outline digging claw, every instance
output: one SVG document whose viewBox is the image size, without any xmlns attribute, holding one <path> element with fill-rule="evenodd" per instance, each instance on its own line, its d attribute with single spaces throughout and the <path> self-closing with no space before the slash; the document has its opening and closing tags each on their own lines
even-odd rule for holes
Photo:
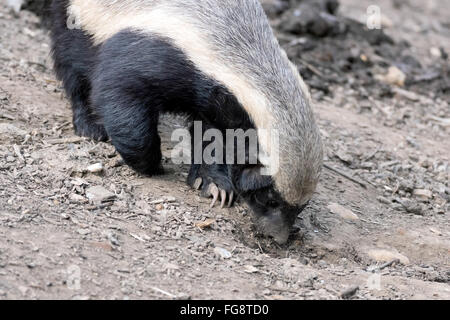
<svg viewBox="0 0 450 320">
<path fill-rule="evenodd" d="M 226 204 L 228 208 L 232 205 L 234 198 L 234 194 L 233 190 L 228 193 L 225 189 L 219 188 L 216 184 L 211 182 L 207 186 L 204 182 L 204 179 L 198 176 L 192 185 L 192 189 L 198 190 L 202 189 L 203 190 L 201 194 L 204 197 L 212 197 L 212 200 L 210 206 L 212 209 L 220 199 L 220 208 L 224 208 Z"/>
<path fill-rule="evenodd" d="M 234 191 L 231 191 L 230 196 L 229 194 L 229 199 L 228 203 L 227 207 L 228 205 L 228 208 L 230 208 L 232 204 L 234 195 Z"/>
<path fill-rule="evenodd" d="M 193 185 L 193 187 L 195 190 L 199 190 L 203 182 L 203 179 L 200 177 L 196 179 Z"/>
<path fill-rule="evenodd" d="M 215 184 L 211 183 L 208 188 L 208 190 L 209 194 L 213 196 L 213 199 L 210 205 L 211 208 L 214 207 L 214 206 L 218 199 L 219 195 L 219 189 Z"/>
<path fill-rule="evenodd" d="M 226 191 L 222 189 L 221 191 L 220 189 L 221 203 L 220 208 L 223 208 L 225 204 L 227 196 L 227 192 Z"/>
<path fill-rule="evenodd" d="M 224 208 L 224 207 L 227 202 L 227 195 L 228 197 L 228 207 L 231 207 L 231 205 L 233 201 L 234 196 L 234 192 L 232 190 L 229 195 L 229 197 L 227 191 L 223 189 L 220 189 L 216 184 L 212 183 L 208 186 L 207 193 L 208 195 L 213 197 L 210 207 L 213 208 L 220 198 L 220 208 Z"/>
</svg>

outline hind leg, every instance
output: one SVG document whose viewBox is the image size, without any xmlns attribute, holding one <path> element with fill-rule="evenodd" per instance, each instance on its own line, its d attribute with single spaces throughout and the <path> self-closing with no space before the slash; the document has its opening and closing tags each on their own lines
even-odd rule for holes
<svg viewBox="0 0 450 320">
<path fill-rule="evenodd" d="M 58 77 L 63 83 L 65 91 L 71 102 L 73 113 L 73 123 L 76 134 L 101 141 L 106 141 L 108 137 L 105 130 L 98 117 L 92 110 L 89 99 L 91 90 L 90 74 L 97 49 L 94 47 L 89 38 L 83 31 L 76 29 L 69 29 L 67 23 L 67 13 L 66 11 L 67 1 L 54 1 L 51 9 L 52 19 L 51 33 L 52 39 L 52 48 L 55 70 Z"/>
</svg>

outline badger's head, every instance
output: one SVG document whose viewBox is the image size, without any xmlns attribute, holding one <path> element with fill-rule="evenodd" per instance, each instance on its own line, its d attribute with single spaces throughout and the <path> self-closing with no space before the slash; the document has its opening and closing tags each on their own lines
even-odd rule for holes
<svg viewBox="0 0 450 320">
<path fill-rule="evenodd" d="M 322 167 L 323 149 L 319 131 L 311 115 L 305 115 L 309 122 L 300 126 L 289 125 L 277 129 L 279 136 L 277 146 L 272 145 L 272 155 L 276 153 L 275 167 L 268 170 L 266 165 L 251 165 L 233 166 L 231 170 L 231 178 L 236 189 L 252 211 L 258 231 L 273 238 L 277 243 L 282 244 L 286 243 L 296 218 L 307 205 L 316 189 Z M 275 164 L 269 162 L 269 166 Z M 273 174 L 268 174 L 273 170 Z"/>
<path fill-rule="evenodd" d="M 323 162 L 323 147 L 320 131 L 315 121 L 309 91 L 299 73 L 298 69 L 288 58 L 286 53 L 280 46 L 272 31 L 263 11 L 255 0 L 241 1 L 241 6 L 247 6 L 246 15 L 232 14 L 242 29 L 225 27 L 221 29 L 225 36 L 216 38 L 227 41 L 219 41 L 221 48 L 225 48 L 227 53 L 223 64 L 230 68 L 230 72 L 226 73 L 216 74 L 238 100 L 247 113 L 258 133 L 258 145 L 265 155 L 264 159 L 258 159 L 259 165 L 233 166 L 232 179 L 235 187 L 254 213 L 257 228 L 264 234 L 272 237 L 281 244 L 287 241 L 291 228 L 297 216 L 305 207 L 315 191 L 318 183 Z M 233 75 L 227 79 L 224 74 Z M 277 136 L 276 143 L 271 139 Z"/>
</svg>

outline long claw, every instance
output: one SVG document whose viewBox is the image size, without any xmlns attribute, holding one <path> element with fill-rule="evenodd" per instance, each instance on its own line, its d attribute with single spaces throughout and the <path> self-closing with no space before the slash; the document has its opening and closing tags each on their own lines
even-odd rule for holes
<svg viewBox="0 0 450 320">
<path fill-rule="evenodd" d="M 230 208 L 232 204 L 234 195 L 234 191 L 231 191 L 230 196 L 229 194 L 228 208 Z"/>
<path fill-rule="evenodd" d="M 203 179 L 200 177 L 196 179 L 193 185 L 193 187 L 195 190 L 199 190 L 203 182 Z"/>
<path fill-rule="evenodd" d="M 208 188 L 208 192 L 213 196 L 213 199 L 210 205 L 211 208 L 214 207 L 215 203 L 216 203 L 219 196 L 219 190 L 217 186 L 215 184 L 211 183 Z"/>
<path fill-rule="evenodd" d="M 223 208 L 225 204 L 227 195 L 227 192 L 225 190 L 221 190 L 220 193 L 221 199 L 221 203 L 220 208 Z"/>
</svg>

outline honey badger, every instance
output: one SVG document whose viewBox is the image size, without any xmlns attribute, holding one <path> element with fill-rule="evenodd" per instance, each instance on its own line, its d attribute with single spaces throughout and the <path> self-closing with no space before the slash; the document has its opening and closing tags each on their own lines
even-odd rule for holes
<svg viewBox="0 0 450 320">
<path fill-rule="evenodd" d="M 222 207 L 227 199 L 230 205 L 235 194 L 240 195 L 253 211 L 258 229 L 263 233 L 272 237 L 279 243 L 286 243 L 293 221 L 310 199 L 316 187 L 321 169 L 323 152 L 320 134 L 314 119 L 308 90 L 297 70 L 280 47 L 258 0 L 54 0 L 52 6 L 52 48 L 56 73 L 61 80 L 72 105 L 74 127 L 77 134 L 104 141 L 109 139 L 128 165 L 142 174 L 152 175 L 162 172 L 160 142 L 157 128 L 160 113 L 188 114 L 190 121 L 201 120 L 206 128 L 227 129 L 256 129 L 277 130 L 279 136 L 277 147 L 268 139 L 258 139 L 259 146 L 268 154 L 278 152 L 279 170 L 270 177 L 261 173 L 262 164 L 192 164 L 188 178 L 188 184 L 213 196 L 213 205 L 220 196 Z"/>
</svg>

